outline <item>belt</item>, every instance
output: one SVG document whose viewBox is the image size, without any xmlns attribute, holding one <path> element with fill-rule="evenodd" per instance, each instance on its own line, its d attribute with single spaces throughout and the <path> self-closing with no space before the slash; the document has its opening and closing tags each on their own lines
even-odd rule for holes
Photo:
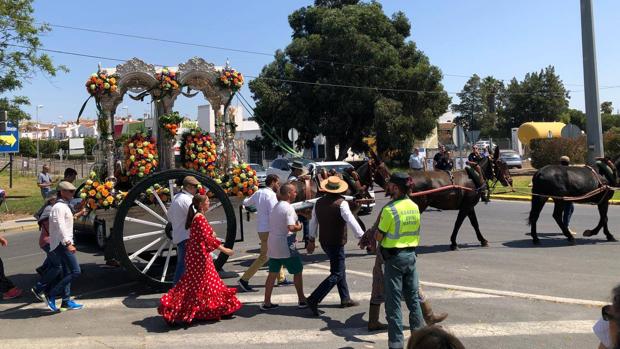
<svg viewBox="0 0 620 349">
<path fill-rule="evenodd" d="M 415 247 L 397 248 L 385 248 L 381 247 L 381 249 L 385 251 L 392 256 L 397 255 L 402 252 L 415 252 Z"/>
</svg>

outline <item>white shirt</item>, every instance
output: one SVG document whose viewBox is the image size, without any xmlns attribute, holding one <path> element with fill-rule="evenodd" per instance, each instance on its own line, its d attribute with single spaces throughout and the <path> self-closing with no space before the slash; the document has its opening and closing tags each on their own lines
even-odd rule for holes
<svg viewBox="0 0 620 349">
<path fill-rule="evenodd" d="M 347 225 L 353 232 L 356 238 L 359 239 L 363 236 L 364 232 L 351 211 L 349 205 L 347 201 L 343 200 L 340 205 L 340 212 L 341 216 L 347 224 Z M 309 239 L 316 239 L 317 233 L 317 229 L 319 225 L 318 220 L 316 214 L 316 209 L 313 209 L 311 219 L 309 225 Z"/>
<path fill-rule="evenodd" d="M 185 228 L 186 221 L 189 208 L 192 203 L 193 196 L 187 191 L 183 190 L 183 191 L 175 195 L 170 207 L 167 212 L 167 217 L 172 226 L 172 237 L 173 243 L 177 244 L 188 239 L 189 235 L 188 229 Z"/>
<path fill-rule="evenodd" d="M 423 169 L 424 159 L 424 157 L 418 154 L 417 156 L 413 154 L 412 153 L 409 159 L 409 164 L 410 168 L 415 169 Z"/>
<path fill-rule="evenodd" d="M 290 225 L 295 225 L 297 221 L 297 215 L 291 204 L 286 201 L 279 201 L 274 207 L 269 217 L 269 224 L 268 249 L 268 257 L 277 259 L 288 258 L 291 256 L 287 240 L 288 235 L 294 235 L 294 233 L 289 232 L 288 227 Z"/>
<path fill-rule="evenodd" d="M 243 201 L 243 206 L 255 206 L 257 209 L 257 232 L 269 232 L 269 216 L 273 208 L 278 202 L 276 194 L 271 188 L 268 187 L 260 189 L 251 196 Z"/>
<path fill-rule="evenodd" d="M 50 251 L 54 250 L 58 245 L 63 244 L 67 241 L 70 241 L 73 245 L 73 214 L 68 204 L 63 200 L 59 200 L 51 209 L 49 223 L 50 245 Z"/>
</svg>

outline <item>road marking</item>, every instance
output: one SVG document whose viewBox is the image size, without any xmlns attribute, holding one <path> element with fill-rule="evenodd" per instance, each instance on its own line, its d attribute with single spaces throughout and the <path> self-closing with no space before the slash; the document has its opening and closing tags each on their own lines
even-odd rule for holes
<svg viewBox="0 0 620 349">
<path fill-rule="evenodd" d="M 151 334 L 128 336 L 82 336 L 60 337 L 38 337 L 14 339 L 2 338 L 2 345 L 8 348 L 17 349 L 29 349 L 35 347 L 60 347 L 64 349 L 77 348 L 156 348 L 181 347 L 186 348 L 223 347 L 238 347 L 242 345 L 250 345 L 254 347 L 261 345 L 287 345 L 291 347 L 296 344 L 323 343 L 320 347 L 338 347 L 346 343 L 365 341 L 368 347 L 373 348 L 378 347 L 387 340 L 387 332 L 369 334 L 366 328 L 341 328 L 322 329 L 293 329 L 289 328 L 281 330 L 216 332 L 210 331 L 202 333 L 195 332 L 187 334 L 180 333 L 179 331 L 160 334 Z M 561 321 L 546 321 L 456 324 L 442 326 L 460 338 L 472 338 L 541 335 L 580 334 L 592 334 L 592 326 L 596 320 L 563 320 Z"/>
<path fill-rule="evenodd" d="M 594 306 L 603 306 L 610 303 L 602 301 L 580 299 L 542 295 L 492 289 L 472 287 L 424 281 L 420 281 L 420 284 L 424 286 L 433 287 L 468 292 L 480 293 L 484 294 L 509 297 L 543 301 L 557 303 L 577 305 Z M 357 275 L 372 278 L 372 273 L 362 272 L 351 270 L 346 270 L 347 274 Z M 319 264 L 308 264 L 306 267 L 330 270 L 329 267 Z"/>
</svg>

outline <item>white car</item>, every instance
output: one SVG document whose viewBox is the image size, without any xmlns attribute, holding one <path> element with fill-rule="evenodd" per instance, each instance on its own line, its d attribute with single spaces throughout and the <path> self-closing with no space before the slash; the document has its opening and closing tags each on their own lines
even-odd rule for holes
<svg viewBox="0 0 620 349">
<path fill-rule="evenodd" d="M 299 161 L 304 164 L 311 174 L 313 174 L 313 164 L 314 164 L 311 160 L 299 158 L 288 159 L 286 158 L 280 158 L 274 160 L 266 171 L 265 176 L 272 174 L 278 175 L 280 183 L 286 183 L 291 173 L 291 169 L 290 165 L 295 161 Z"/>
</svg>

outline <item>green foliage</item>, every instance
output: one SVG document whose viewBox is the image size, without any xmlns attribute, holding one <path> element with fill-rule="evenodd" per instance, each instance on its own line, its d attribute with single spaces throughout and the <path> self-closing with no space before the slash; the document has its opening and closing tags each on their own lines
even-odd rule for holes
<svg viewBox="0 0 620 349">
<path fill-rule="evenodd" d="M 481 130 L 481 137 L 488 137 L 501 136 L 497 131 L 498 117 L 498 113 L 503 109 L 504 105 L 505 89 L 503 83 L 490 75 L 481 80 L 478 75 L 474 74 L 466 83 L 461 92 L 457 93 L 460 102 L 451 106 L 453 111 L 460 115 L 453 120 L 467 130 Z"/>
<path fill-rule="evenodd" d="M 610 158 L 614 160 L 618 159 L 620 156 L 620 128 L 613 128 L 608 131 L 604 133 L 603 137 L 604 143 L 605 155 Z"/>
<path fill-rule="evenodd" d="M 605 132 L 615 127 L 616 128 L 620 127 L 620 115 L 618 114 L 602 114 L 601 117 L 602 131 Z"/>
<path fill-rule="evenodd" d="M 426 137 L 436 125 L 436 119 L 445 112 L 450 101 L 441 84 L 442 74 L 416 46 L 413 42 L 404 40 L 410 36 L 411 25 L 403 13 L 396 13 L 389 19 L 378 2 L 364 3 L 354 0 L 316 0 L 314 6 L 302 8 L 289 15 L 289 23 L 293 31 L 292 41 L 284 51 L 277 51 L 273 62 L 264 67 L 259 77 L 248 84 L 256 102 L 255 114 L 264 134 L 265 130 L 284 138 L 288 129 L 295 126 L 300 132 L 299 145 L 309 145 L 314 137 L 320 133 L 327 137 L 327 159 L 334 159 L 334 146 L 338 145 L 340 149 L 362 148 L 362 138 L 373 135 L 384 131 L 375 127 L 377 110 L 394 111 L 398 109 L 377 107 L 376 103 L 389 99 L 400 105 L 399 113 L 381 118 L 402 117 L 408 120 L 399 131 L 412 139 Z M 414 93 L 380 90 L 364 87 L 378 87 L 387 89 L 424 90 L 432 93 Z M 357 86 L 362 88 L 347 88 L 333 85 Z M 344 158 L 347 152 L 341 151 L 339 157 Z M 313 84 L 295 83 L 291 81 L 309 82 Z"/>
<path fill-rule="evenodd" d="M 585 113 L 580 110 L 570 108 L 563 112 L 560 116 L 559 121 L 560 121 L 566 124 L 573 124 L 577 126 L 582 130 L 585 131 L 586 123 L 586 117 Z"/>
<path fill-rule="evenodd" d="M 97 143 L 97 138 L 93 137 L 86 137 L 85 136 L 84 141 L 85 154 L 90 156 L 93 155 L 92 152 L 93 148 Z"/>
<path fill-rule="evenodd" d="M 584 136 L 577 139 L 560 138 L 542 139 L 533 139 L 530 143 L 532 166 L 538 169 L 550 164 L 559 164 L 560 157 L 566 155 L 570 157 L 572 164 L 581 164 L 585 163 L 587 149 L 586 148 L 586 140 Z"/>
<path fill-rule="evenodd" d="M 60 141 L 56 140 L 39 140 L 39 151 L 41 155 L 54 155 L 58 154 L 58 150 L 60 149 Z M 67 149 L 68 147 L 68 140 L 67 142 Z"/>
<path fill-rule="evenodd" d="M 36 24 L 33 15 L 34 10 L 32 6 L 33 0 L 6 0 L 0 2 L 0 57 L 0 96 L 19 89 L 23 86 L 23 82 L 29 80 L 38 72 L 55 77 L 58 71 L 69 71 L 65 66 L 54 66 L 50 57 L 46 54 L 38 52 L 42 45 L 38 37 L 49 31 L 49 26 Z M 9 111 L 9 119 L 14 122 L 29 118 L 28 114 L 21 110 L 22 106 L 31 104 L 27 97 L 19 96 L 7 97 L 0 97 L 0 108 Z"/>
<path fill-rule="evenodd" d="M 565 113 L 568 107 L 568 100 L 569 96 L 559 76 L 556 74 L 553 66 L 549 66 L 539 72 L 527 73 L 524 80 L 520 82 L 514 77 L 506 88 L 506 106 L 502 112 L 503 120 L 503 124 L 502 128 L 507 132 L 513 127 L 518 127 L 525 122 L 534 121 L 558 121 L 563 113 Z"/>
<path fill-rule="evenodd" d="M 613 105 L 611 101 L 605 101 L 601 103 L 601 107 L 600 107 L 602 115 L 603 114 L 612 114 L 613 112 Z"/>
<path fill-rule="evenodd" d="M 36 157 L 36 141 L 28 138 L 20 138 L 19 143 L 19 154 L 24 157 Z"/>
</svg>

